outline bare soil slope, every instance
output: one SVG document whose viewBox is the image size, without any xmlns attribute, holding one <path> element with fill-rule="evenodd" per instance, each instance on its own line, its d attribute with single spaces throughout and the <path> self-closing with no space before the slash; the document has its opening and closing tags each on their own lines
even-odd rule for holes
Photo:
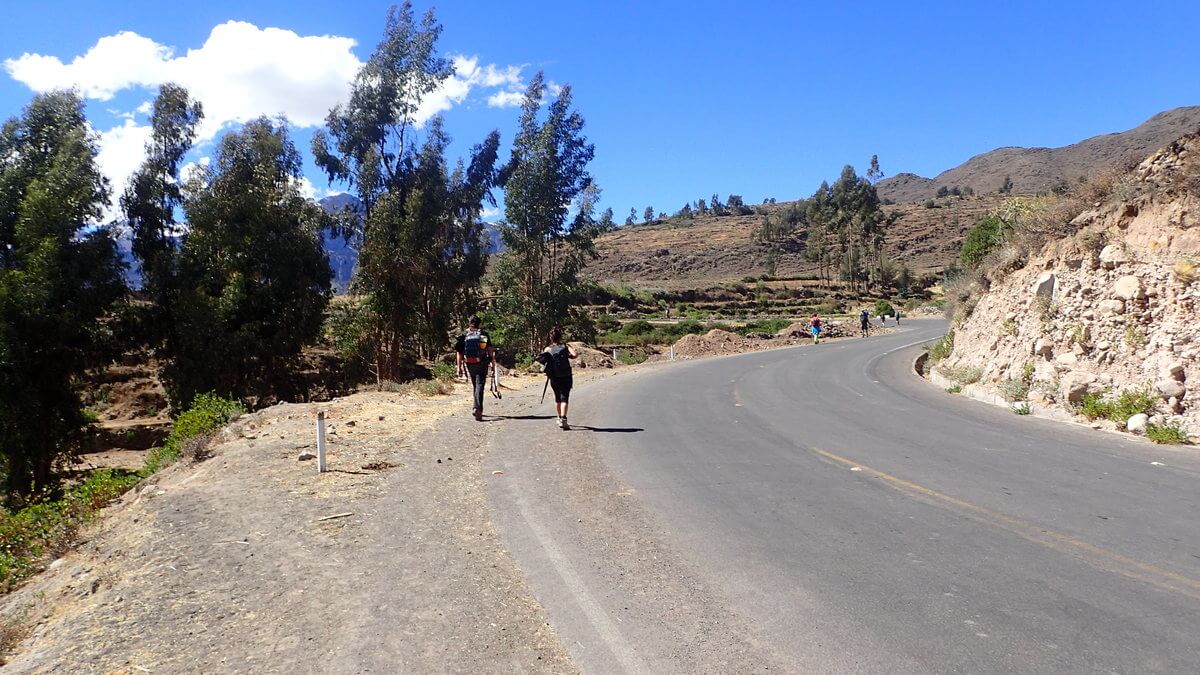
<svg viewBox="0 0 1200 675">
<path fill-rule="evenodd" d="M 761 214 L 735 217 L 698 217 L 684 225 L 663 222 L 653 225 L 629 227 L 602 236 L 596 244 L 601 258 L 590 263 L 585 272 L 597 281 L 688 288 L 707 283 L 720 283 L 763 274 L 770 245 L 755 241 L 755 233 L 761 224 Z M 898 214 L 898 219 L 889 230 L 886 248 L 891 259 L 905 264 L 914 272 L 937 271 L 956 261 L 963 237 L 977 219 L 1002 201 L 995 195 L 974 197 L 953 197 L 936 200 L 936 208 L 927 208 L 922 204 L 898 204 L 885 207 L 888 212 Z M 777 277 L 791 277 L 815 273 L 816 268 L 804 259 L 803 239 L 781 245 L 782 251 L 777 263 Z M 786 204 L 777 204 L 770 208 L 783 208 Z"/>
</svg>

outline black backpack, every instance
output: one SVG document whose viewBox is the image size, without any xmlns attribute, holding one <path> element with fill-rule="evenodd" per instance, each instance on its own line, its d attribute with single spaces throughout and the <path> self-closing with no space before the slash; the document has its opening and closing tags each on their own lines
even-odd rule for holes
<svg viewBox="0 0 1200 675">
<path fill-rule="evenodd" d="M 547 375 L 558 378 L 572 375 L 568 349 L 566 345 L 554 345 L 549 348 L 548 358 L 545 363 L 545 371 Z"/>
<path fill-rule="evenodd" d="M 484 338 L 482 332 L 478 330 L 471 330 L 464 334 L 464 360 L 470 364 L 476 364 L 482 361 L 486 353 L 486 338 Z"/>
</svg>

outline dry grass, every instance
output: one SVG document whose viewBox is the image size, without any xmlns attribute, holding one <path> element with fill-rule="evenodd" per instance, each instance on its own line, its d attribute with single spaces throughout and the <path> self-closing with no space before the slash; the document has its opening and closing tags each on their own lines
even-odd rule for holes
<svg viewBox="0 0 1200 675">
<path fill-rule="evenodd" d="M 1185 258 L 1181 258 L 1175 262 L 1172 268 L 1175 278 L 1180 284 L 1185 286 L 1190 284 L 1200 278 L 1200 267 L 1192 260 Z"/>
</svg>

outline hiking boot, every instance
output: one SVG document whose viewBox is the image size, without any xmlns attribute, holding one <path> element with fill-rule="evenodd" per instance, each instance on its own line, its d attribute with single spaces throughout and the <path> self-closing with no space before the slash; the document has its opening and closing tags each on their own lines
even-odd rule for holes
<svg viewBox="0 0 1200 675">
<path fill-rule="evenodd" d="M 479 409 L 473 409 L 473 415 L 475 420 L 478 421 L 482 421 L 482 411 Z"/>
<path fill-rule="evenodd" d="M 568 423 L 567 418 L 563 417 L 564 418 L 560 418 L 560 428 L 565 431 L 571 429 Z"/>
</svg>

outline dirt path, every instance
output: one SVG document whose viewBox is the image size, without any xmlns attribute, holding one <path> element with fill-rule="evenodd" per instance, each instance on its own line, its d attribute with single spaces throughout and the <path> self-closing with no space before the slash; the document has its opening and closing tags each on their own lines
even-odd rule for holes
<svg viewBox="0 0 1200 675">
<path fill-rule="evenodd" d="M 454 399 L 418 400 L 385 393 L 360 394 L 327 404 L 277 406 L 240 420 L 216 449 L 217 456 L 195 467 L 172 468 L 127 497 L 88 535 L 89 543 L 0 604 L 3 617 L 22 616 L 35 626 L 6 667 L 10 672 L 240 672 L 565 671 L 573 668 L 541 609 L 530 597 L 519 570 L 498 542 L 486 504 L 480 466 L 492 431 L 460 414 L 468 404 L 461 386 Z M 298 452 L 313 445 L 312 421 L 319 405 L 330 421 L 330 472 L 319 476 L 311 462 L 297 462 Z"/>
</svg>

